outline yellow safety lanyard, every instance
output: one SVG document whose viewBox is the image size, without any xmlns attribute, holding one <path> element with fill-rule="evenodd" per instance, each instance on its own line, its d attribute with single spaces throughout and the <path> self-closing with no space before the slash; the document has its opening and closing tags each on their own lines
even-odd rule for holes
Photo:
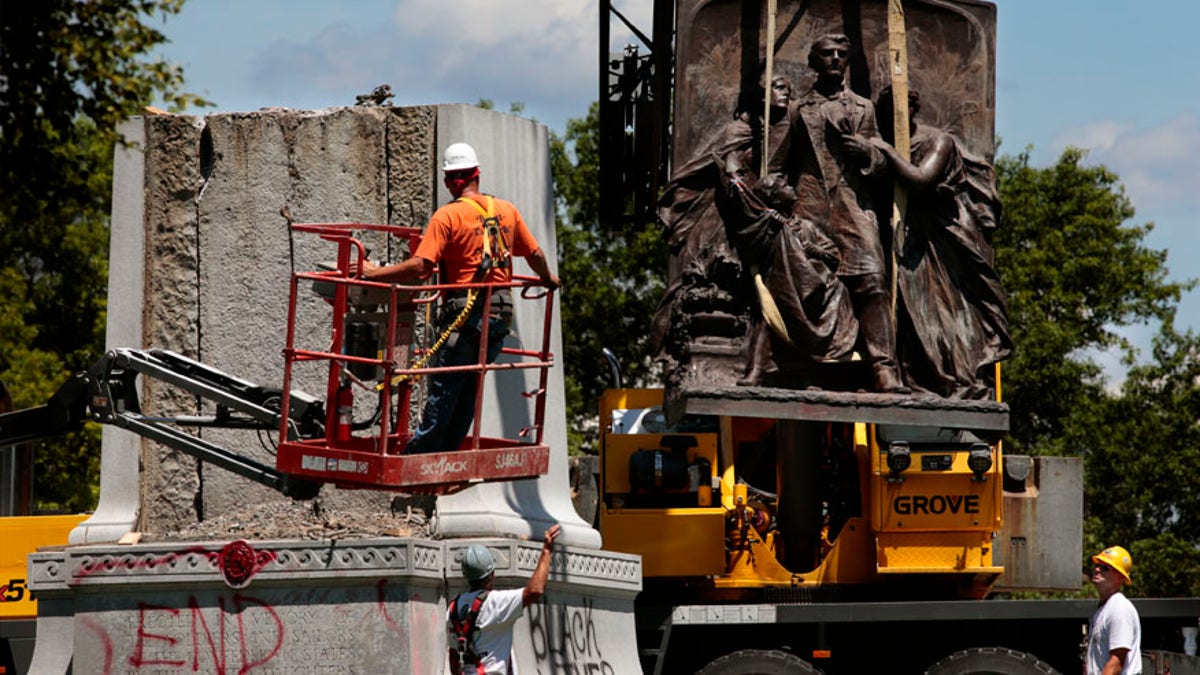
<svg viewBox="0 0 1200 675">
<path fill-rule="evenodd" d="M 457 201 L 469 204 L 479 213 L 483 229 L 483 253 L 479 269 L 476 274 L 476 282 L 482 281 L 487 272 L 492 268 L 508 268 L 511 262 L 511 255 L 508 244 L 503 235 L 498 218 L 495 213 L 493 196 L 486 195 L 486 209 L 473 199 L 468 197 L 459 197 Z"/>
</svg>

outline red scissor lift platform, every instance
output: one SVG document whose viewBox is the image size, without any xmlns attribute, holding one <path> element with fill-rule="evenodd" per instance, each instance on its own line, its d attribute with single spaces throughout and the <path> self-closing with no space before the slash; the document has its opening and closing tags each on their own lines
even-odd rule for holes
<svg viewBox="0 0 1200 675">
<path fill-rule="evenodd" d="M 415 250 L 422 234 L 417 228 L 357 223 L 308 224 L 292 223 L 293 232 L 314 234 L 337 245 L 337 263 L 331 269 L 292 273 L 283 390 L 290 392 L 296 365 L 323 361 L 327 367 L 325 436 L 320 438 L 299 438 L 289 427 L 289 397 L 285 397 L 275 468 L 285 474 L 341 487 L 446 494 L 479 482 L 514 480 L 545 475 L 549 465 L 549 448 L 544 442 L 545 393 L 553 355 L 549 352 L 554 294 L 535 278 L 515 275 L 509 283 L 458 285 L 445 284 L 407 285 L 372 282 L 360 278 L 367 248 L 354 234 L 358 231 L 379 231 Z M 479 362 L 471 365 L 441 368 L 423 365 L 432 355 L 429 350 L 410 350 L 412 331 L 417 315 L 433 308 L 445 293 L 476 287 L 485 317 L 489 312 L 494 289 L 511 288 L 519 303 L 538 302 L 544 307 L 540 346 L 534 350 L 504 347 L 495 363 L 485 363 L 488 321 L 482 322 Z M 424 376 L 453 371 L 474 373 L 477 378 L 474 427 L 459 451 L 406 455 L 415 383 Z M 520 440 L 482 436 L 484 379 L 496 370 L 535 369 L 539 374 L 537 389 L 521 394 L 533 400 L 532 421 L 522 429 Z M 331 305 L 331 339 L 326 350 L 297 348 L 297 308 L 303 286 L 310 284 Z M 352 393 L 378 396 L 377 418 L 368 424 L 352 422 Z"/>
</svg>

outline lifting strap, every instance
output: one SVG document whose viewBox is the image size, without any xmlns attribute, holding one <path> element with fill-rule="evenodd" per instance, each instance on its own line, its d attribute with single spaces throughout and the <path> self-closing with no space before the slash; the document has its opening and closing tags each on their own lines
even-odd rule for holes
<svg viewBox="0 0 1200 675">
<path fill-rule="evenodd" d="M 888 43 L 893 105 L 893 147 L 904 160 L 909 161 L 911 149 L 910 128 L 910 112 L 908 108 L 908 94 L 909 90 L 906 23 L 903 0 L 888 0 Z M 894 323 L 898 291 L 898 276 L 897 272 L 899 252 L 903 249 L 906 231 L 907 191 L 897 178 L 894 183 L 893 194 L 892 232 L 893 238 L 891 261 L 891 312 Z"/>
<path fill-rule="evenodd" d="M 479 629 L 477 622 L 480 609 L 489 594 L 488 590 L 483 590 L 473 599 L 464 619 L 459 617 L 458 602 L 466 593 L 457 596 L 450 602 L 449 615 L 456 639 L 456 647 L 458 655 L 459 673 L 464 673 L 467 665 L 474 665 L 477 675 L 485 675 L 484 667 L 479 657 L 474 651 L 474 641 Z"/>
</svg>

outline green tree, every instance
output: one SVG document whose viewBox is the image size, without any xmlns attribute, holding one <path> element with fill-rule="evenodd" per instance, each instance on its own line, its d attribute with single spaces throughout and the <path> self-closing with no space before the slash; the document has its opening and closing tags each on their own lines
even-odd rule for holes
<svg viewBox="0 0 1200 675">
<path fill-rule="evenodd" d="M 1200 339 L 1173 329 L 1174 312 L 1181 293 L 1195 283 L 1167 281 L 1166 252 L 1150 249 L 1142 244 L 1153 225 L 1129 225 L 1136 212 L 1114 173 L 1102 166 L 1084 165 L 1084 152 L 1068 148 L 1052 167 L 1030 167 L 1029 152 L 999 158 L 996 169 L 1005 212 L 996 236 L 996 259 L 1006 290 L 1015 354 L 1004 370 L 1004 395 L 1011 408 L 1012 429 L 1006 440 L 1009 452 L 1083 456 L 1085 463 L 1085 552 L 1090 554 L 1108 545 L 1121 544 L 1134 554 L 1136 583 L 1131 592 L 1140 595 L 1200 594 L 1200 485 L 1193 468 L 1200 465 L 1200 430 L 1196 426 L 1196 411 L 1200 409 Z M 1137 350 L 1115 331 L 1121 325 L 1162 323 L 1148 364 L 1136 365 Z M 1108 388 L 1102 369 L 1090 355 L 1101 350 L 1116 350 L 1130 369 L 1118 393 Z"/>
<path fill-rule="evenodd" d="M 1166 252 L 1146 248 L 1142 242 L 1154 225 L 1127 225 L 1135 212 L 1116 175 L 1103 166 L 1086 166 L 1083 152 L 1070 147 L 1051 168 L 1030 167 L 1029 151 L 998 159 L 997 176 L 1004 212 L 995 240 L 997 265 L 1007 293 L 1009 317 L 1015 347 L 1013 359 L 1004 365 L 1003 393 L 1011 408 L 1012 429 L 1007 438 L 1009 450 L 1039 454 L 1065 454 L 1078 440 L 1071 431 L 1097 414 L 1096 406 L 1106 398 L 1101 369 L 1087 352 L 1114 349 L 1131 358 L 1134 348 L 1114 330 L 1129 324 L 1171 320 L 1182 291 L 1190 285 L 1167 281 Z"/>
<path fill-rule="evenodd" d="M 112 158 L 118 123 L 159 98 L 173 110 L 209 103 L 182 91 L 182 69 L 148 55 L 166 38 L 148 22 L 180 12 L 184 0 L 47 0 L 40 2 L 8 3 L 0 14 L 0 287 L 7 306 L 0 320 L 0 380 L 6 382 L 18 408 L 40 404 L 73 372 L 86 367 L 103 349 L 108 230 L 111 196 Z M 99 432 L 94 428 L 64 439 L 39 443 L 36 451 L 37 507 L 79 511 L 93 506 L 99 459 Z"/>
<path fill-rule="evenodd" d="M 622 365 L 627 385 L 650 384 L 647 379 L 654 369 L 649 333 L 651 318 L 663 292 L 667 250 L 661 229 L 654 223 L 647 223 L 619 232 L 604 232 L 600 228 L 598 192 L 599 176 L 599 107 L 593 102 L 586 118 L 569 120 L 564 136 L 551 135 L 551 159 L 557 208 L 556 229 L 560 278 L 564 281 L 561 305 L 566 371 L 566 398 L 572 450 L 587 448 L 593 439 L 599 399 L 604 389 L 613 385 L 601 350 L 606 347 L 613 351 Z"/>
<path fill-rule="evenodd" d="M 509 112 L 510 114 L 519 116 L 524 113 L 525 106 L 524 102 L 517 101 L 513 102 L 510 102 Z M 493 100 L 485 98 L 480 98 L 475 105 L 476 107 L 487 110 L 495 110 L 495 105 Z"/>
<path fill-rule="evenodd" d="M 1200 465 L 1200 428 L 1197 424 L 1197 413 L 1200 409 L 1200 338 L 1190 332 L 1180 333 L 1167 324 L 1154 341 L 1152 362 L 1131 368 L 1119 394 L 1103 401 L 1099 423 L 1079 435 L 1086 437 L 1086 532 L 1091 551 L 1113 543 L 1125 546 L 1135 558 L 1135 582 L 1132 592 L 1139 595 L 1200 595 L 1200 482 L 1195 471 Z"/>
</svg>

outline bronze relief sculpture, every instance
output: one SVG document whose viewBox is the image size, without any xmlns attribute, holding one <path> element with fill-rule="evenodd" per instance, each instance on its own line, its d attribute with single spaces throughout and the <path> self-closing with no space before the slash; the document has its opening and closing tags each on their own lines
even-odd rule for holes
<svg viewBox="0 0 1200 675">
<path fill-rule="evenodd" d="M 991 18 L 938 2 L 912 11 L 910 41 L 937 32 L 945 34 L 936 54 L 918 41 L 914 59 L 934 77 L 933 125 L 911 123 L 912 157 L 906 162 L 891 145 L 891 99 L 866 95 L 887 85 L 888 70 L 879 62 L 882 9 L 866 2 L 851 37 L 840 33 L 836 5 L 820 2 L 792 4 L 797 15 L 776 39 L 776 69 L 765 92 L 761 60 L 758 84 L 742 84 L 732 118 L 708 134 L 692 119 L 679 138 L 702 138 L 679 164 L 660 201 L 659 217 L 669 233 L 670 261 L 668 287 L 655 320 L 655 333 L 666 368 L 668 390 L 708 389 L 762 387 L 775 389 L 994 400 L 994 365 L 1011 353 L 1003 292 L 993 264 L 990 237 L 1000 214 L 992 170 L 970 147 L 990 149 L 991 103 Z M 699 92 L 727 91 L 732 75 L 700 87 L 696 74 L 721 75 L 715 65 L 730 62 L 728 41 L 714 36 L 711 55 L 681 75 L 688 83 L 677 102 L 678 111 L 712 111 L 712 100 L 689 98 Z M 902 230 L 893 237 L 891 189 L 896 181 L 908 191 L 908 207 Z M 719 23 L 726 6 L 694 0 Z M 908 81 L 923 84 L 915 68 Z"/>
</svg>

